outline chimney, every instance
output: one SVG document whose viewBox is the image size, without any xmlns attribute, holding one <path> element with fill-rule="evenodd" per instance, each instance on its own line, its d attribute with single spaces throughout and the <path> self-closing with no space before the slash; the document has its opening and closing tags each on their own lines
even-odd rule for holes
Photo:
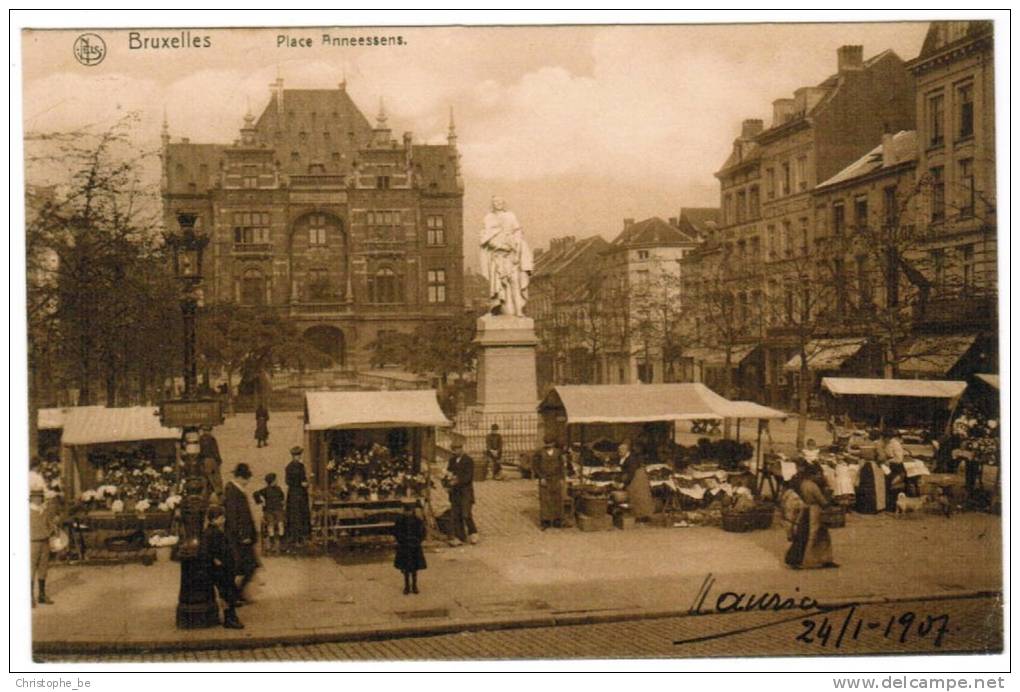
<svg viewBox="0 0 1020 692">
<path fill-rule="evenodd" d="M 763 121 L 759 119 L 745 119 L 742 124 L 741 139 L 751 139 L 755 137 L 763 131 Z"/>
<path fill-rule="evenodd" d="M 773 126 L 778 126 L 783 124 L 789 120 L 793 116 L 795 109 L 795 99 L 786 98 L 773 101 Z"/>
<path fill-rule="evenodd" d="M 882 167 L 889 167 L 896 164 L 897 162 L 893 147 L 894 134 L 889 133 L 884 133 L 882 139 Z"/>
<path fill-rule="evenodd" d="M 182 137 L 180 141 L 184 144 L 190 144 L 190 138 L 186 137 Z"/>
<path fill-rule="evenodd" d="M 633 225 L 634 225 L 634 218 L 624 218 L 623 222 L 624 226 L 624 229 L 626 229 Z"/>
<path fill-rule="evenodd" d="M 837 48 L 837 54 L 838 72 L 841 74 L 850 71 L 858 71 L 863 69 L 863 45 L 845 45 Z"/>
<path fill-rule="evenodd" d="M 677 217 L 670 217 L 668 220 L 669 225 L 675 228 L 679 228 L 679 218 Z"/>
</svg>

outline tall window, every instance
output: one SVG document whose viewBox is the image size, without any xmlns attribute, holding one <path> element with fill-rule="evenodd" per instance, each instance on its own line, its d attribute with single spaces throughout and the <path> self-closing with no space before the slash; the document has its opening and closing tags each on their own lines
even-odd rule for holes
<svg viewBox="0 0 1020 692">
<path fill-rule="evenodd" d="M 737 224 L 745 221 L 747 217 L 746 212 L 746 193 L 744 190 L 740 190 L 737 194 L 736 218 Z"/>
<path fill-rule="evenodd" d="M 322 214 L 314 214 L 309 217 L 308 223 L 309 243 L 310 246 L 323 246 L 327 244 L 328 233 L 327 230 L 329 226 L 326 215 Z"/>
<path fill-rule="evenodd" d="M 836 292 L 836 312 L 838 318 L 846 314 L 846 285 L 845 264 L 843 258 L 837 258 L 833 260 L 833 276 Z"/>
<path fill-rule="evenodd" d="M 785 162 L 782 164 L 781 193 L 783 195 L 789 195 L 791 191 L 791 167 L 789 162 Z"/>
<path fill-rule="evenodd" d="M 960 248 L 962 263 L 962 286 L 964 290 L 969 290 L 973 288 L 975 284 L 975 275 L 976 271 L 975 252 L 973 245 L 965 245 Z"/>
<path fill-rule="evenodd" d="M 724 225 L 731 225 L 734 221 L 734 216 L 732 207 L 733 203 L 733 199 L 732 194 L 728 193 L 724 195 L 723 202 L 723 215 L 724 219 L 723 221 Z"/>
<path fill-rule="evenodd" d="M 897 197 L 897 188 L 893 186 L 884 187 L 883 194 L 883 217 L 886 228 L 895 228 L 898 224 L 899 211 Z"/>
<path fill-rule="evenodd" d="M 390 176 L 377 176 L 377 189 L 390 189 Z"/>
<path fill-rule="evenodd" d="M 869 273 L 868 259 L 866 255 L 857 256 L 857 288 L 861 306 L 866 306 L 872 304 L 873 300 L 872 286 Z"/>
<path fill-rule="evenodd" d="M 931 251 L 931 261 L 933 273 L 933 281 L 936 291 L 940 292 L 945 289 L 946 279 L 946 262 L 945 264 L 946 255 L 944 249 L 936 249 Z"/>
<path fill-rule="evenodd" d="M 374 275 L 370 276 L 368 282 L 369 303 L 397 303 L 403 301 L 403 293 L 400 278 L 391 268 L 385 267 L 376 271 Z"/>
<path fill-rule="evenodd" d="M 250 306 L 257 306 L 264 305 L 266 301 L 265 279 L 261 271 L 257 269 L 246 269 L 243 275 L 241 285 L 241 301 L 243 305 Z"/>
<path fill-rule="evenodd" d="M 427 244 L 431 246 L 445 245 L 445 217 L 441 215 L 429 215 L 427 218 Z"/>
<path fill-rule="evenodd" d="M 943 94 L 940 93 L 929 96 L 927 103 L 927 119 L 929 134 L 929 145 L 936 146 L 943 144 L 944 140 L 944 98 Z"/>
<path fill-rule="evenodd" d="M 968 83 L 958 86 L 956 94 L 956 99 L 958 107 L 958 137 L 962 139 L 973 135 L 974 119 L 973 84 Z"/>
<path fill-rule="evenodd" d="M 855 227 L 859 230 L 867 229 L 868 225 L 868 201 L 866 196 L 857 196 L 854 201 L 854 219 Z"/>
<path fill-rule="evenodd" d="M 756 219 L 760 218 L 760 201 L 759 188 L 756 184 L 755 186 L 750 187 L 749 196 L 749 202 L 750 206 L 749 213 L 751 219 Z"/>
<path fill-rule="evenodd" d="M 757 236 L 753 236 L 750 240 L 750 252 L 752 260 L 756 261 L 760 259 L 761 250 L 760 243 L 760 238 Z"/>
<path fill-rule="evenodd" d="M 766 168 L 766 195 L 768 199 L 774 199 L 776 190 L 775 172 L 774 168 Z"/>
<path fill-rule="evenodd" d="M 429 303 L 446 303 L 446 274 L 444 269 L 427 270 L 427 281 L 428 285 L 427 290 Z"/>
<path fill-rule="evenodd" d="M 258 173 L 256 165 L 244 165 L 242 168 L 242 188 L 258 188 Z"/>
<path fill-rule="evenodd" d="M 958 165 L 958 183 L 960 200 L 959 205 L 959 213 L 961 217 L 970 217 L 974 215 L 975 211 L 975 186 L 973 166 L 973 159 L 967 158 L 959 160 Z"/>
<path fill-rule="evenodd" d="M 833 215 L 833 234 L 837 237 L 842 237 L 845 232 L 845 207 L 843 202 L 835 202 L 832 209 Z"/>
<path fill-rule="evenodd" d="M 801 254 L 806 257 L 809 253 L 810 237 L 809 220 L 806 216 L 799 219 L 800 229 Z"/>
<path fill-rule="evenodd" d="M 796 161 L 796 175 L 797 185 L 796 187 L 799 192 L 807 189 L 807 173 L 806 169 L 807 163 L 807 156 L 799 156 Z"/>
<path fill-rule="evenodd" d="M 263 244 L 271 242 L 270 229 L 270 214 L 266 212 L 234 212 L 233 217 L 233 223 L 234 243 L 239 244 Z"/>
<path fill-rule="evenodd" d="M 944 170 L 942 166 L 938 166 L 930 169 L 931 181 L 931 201 L 932 205 L 931 212 L 931 218 L 932 222 L 937 222 L 943 220 L 945 216 L 945 189 Z"/>
<path fill-rule="evenodd" d="M 770 224 L 767 228 L 767 236 L 769 259 L 776 259 L 779 253 L 778 242 L 776 227 Z"/>
<path fill-rule="evenodd" d="M 791 223 L 787 220 L 782 223 L 782 232 L 781 245 L 782 249 L 781 254 L 784 257 L 791 257 L 793 254 L 793 243 Z"/>
<path fill-rule="evenodd" d="M 329 274 L 328 270 L 324 268 L 314 268 L 308 271 L 307 289 L 307 293 L 309 300 L 314 301 L 328 300 L 331 296 L 331 288 Z"/>
</svg>

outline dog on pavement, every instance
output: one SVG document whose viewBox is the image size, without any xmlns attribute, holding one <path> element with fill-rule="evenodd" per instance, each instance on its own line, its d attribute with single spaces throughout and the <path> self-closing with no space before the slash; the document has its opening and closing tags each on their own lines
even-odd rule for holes
<svg viewBox="0 0 1020 692">
<path fill-rule="evenodd" d="M 907 496 L 904 492 L 900 492 L 897 496 L 895 514 L 900 517 L 905 516 L 910 513 L 919 512 L 923 510 L 925 502 L 925 498 L 912 498 Z"/>
</svg>

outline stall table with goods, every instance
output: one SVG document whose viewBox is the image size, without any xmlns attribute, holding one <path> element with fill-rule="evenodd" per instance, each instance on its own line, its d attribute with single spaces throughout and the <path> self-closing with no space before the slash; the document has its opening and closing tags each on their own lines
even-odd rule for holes
<svg viewBox="0 0 1020 692">
<path fill-rule="evenodd" d="M 307 392 L 305 396 L 305 433 L 307 458 L 311 461 L 314 488 L 312 494 L 312 539 L 314 544 L 327 550 L 336 545 L 375 540 L 388 535 L 405 499 L 412 498 L 429 513 L 430 468 L 435 456 L 435 429 L 452 425 L 439 408 L 436 390 L 404 390 L 379 392 Z"/>
<path fill-rule="evenodd" d="M 630 497 L 622 487 L 617 444 L 630 439 L 636 452 L 642 455 L 654 505 L 651 523 L 664 526 L 723 525 L 725 512 L 740 515 L 742 528 L 747 514 L 747 530 L 771 523 L 772 508 L 764 509 L 754 495 L 754 445 L 733 440 L 700 440 L 696 446 L 684 447 L 676 443 L 676 421 L 737 420 L 753 418 L 759 420 L 786 418 L 783 412 L 749 402 L 731 402 L 700 383 L 679 384 L 558 386 L 551 389 L 538 408 L 547 435 L 555 437 L 562 448 L 568 449 L 568 491 L 580 527 L 597 529 L 629 526 Z"/>
<path fill-rule="evenodd" d="M 178 447 L 181 430 L 162 427 L 155 407 L 106 408 L 102 407 L 76 407 L 65 410 L 61 449 L 61 481 L 70 537 L 69 554 L 81 559 L 96 560 L 151 559 L 156 555 L 163 556 L 176 542 L 173 525 L 176 507 L 180 501 Z"/>
</svg>

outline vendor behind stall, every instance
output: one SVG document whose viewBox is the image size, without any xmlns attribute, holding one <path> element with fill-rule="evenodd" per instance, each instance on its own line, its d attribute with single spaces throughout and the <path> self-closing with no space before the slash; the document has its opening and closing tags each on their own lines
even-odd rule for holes
<svg viewBox="0 0 1020 692">
<path fill-rule="evenodd" d="M 647 473 L 646 473 L 643 460 L 636 454 L 632 452 L 629 441 L 625 441 L 619 445 L 619 458 L 622 474 L 621 482 L 628 494 L 628 502 L 633 516 L 638 520 L 647 520 L 654 512 L 654 502 Z"/>
</svg>

